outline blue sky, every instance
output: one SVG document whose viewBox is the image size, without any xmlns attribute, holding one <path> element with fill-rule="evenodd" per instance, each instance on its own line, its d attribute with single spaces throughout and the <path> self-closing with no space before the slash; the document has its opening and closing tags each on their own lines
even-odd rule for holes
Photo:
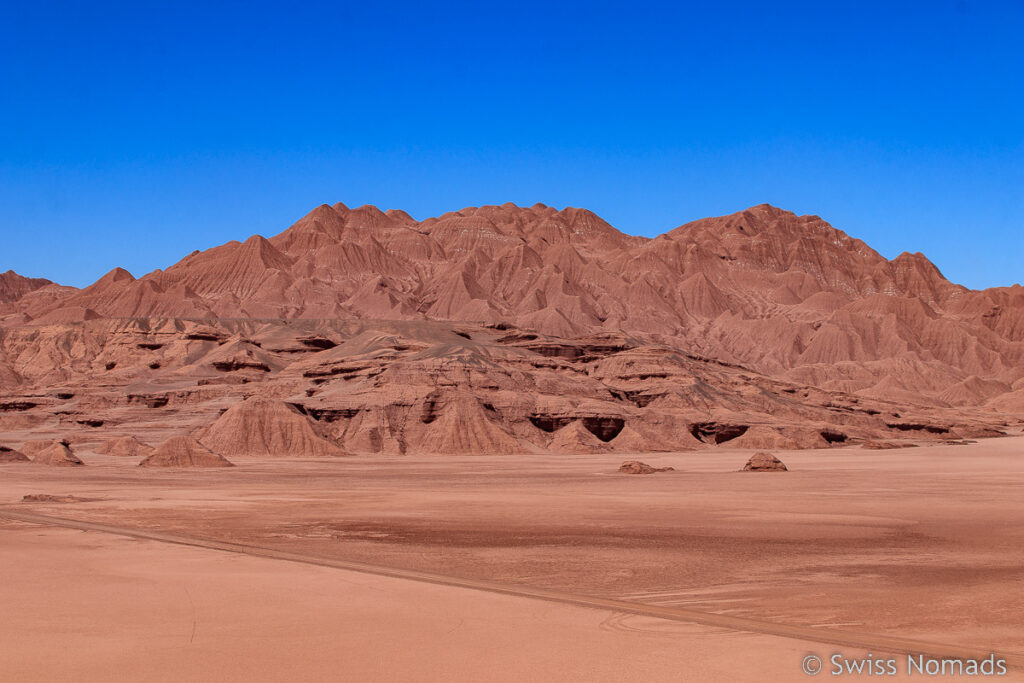
<svg viewBox="0 0 1024 683">
<path fill-rule="evenodd" d="M 0 267 L 81 287 L 119 264 L 137 275 L 171 264 L 189 252 L 254 234 L 275 235 L 321 202 L 403 208 L 419 219 L 467 206 L 510 201 L 591 208 L 624 232 L 652 236 L 699 217 L 727 214 L 764 201 L 800 213 L 815 213 L 891 258 L 904 250 L 925 252 L 950 279 L 975 288 L 1024 282 L 1024 0 L 899 2 L 533 3 L 16 2 L 5 0 L 0 5 Z"/>
</svg>

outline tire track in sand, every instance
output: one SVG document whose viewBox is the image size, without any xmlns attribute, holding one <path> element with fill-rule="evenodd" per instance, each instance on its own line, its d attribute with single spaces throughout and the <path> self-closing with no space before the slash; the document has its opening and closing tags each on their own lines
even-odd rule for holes
<svg viewBox="0 0 1024 683">
<path fill-rule="evenodd" d="M 923 655 L 938 658 L 982 659 L 993 653 L 979 649 L 875 634 L 867 634 L 786 624 L 688 609 L 576 594 L 536 587 L 501 583 L 309 555 L 246 544 L 191 537 L 156 531 L 115 526 L 73 519 L 0 508 L 0 517 L 15 521 L 104 533 L 128 537 L 351 571 L 394 578 L 560 603 L 630 615 L 639 615 L 727 629 L 734 631 L 762 634 L 886 653 Z M 1024 670 L 1024 655 L 1017 653 L 996 653 L 1013 669 Z"/>
</svg>

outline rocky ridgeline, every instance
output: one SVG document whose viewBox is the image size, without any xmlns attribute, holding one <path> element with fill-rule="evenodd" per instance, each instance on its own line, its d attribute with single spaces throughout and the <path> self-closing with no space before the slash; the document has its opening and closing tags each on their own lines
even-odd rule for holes
<svg viewBox="0 0 1024 683">
<path fill-rule="evenodd" d="M 191 436 L 220 457 L 317 457 L 359 453 L 639 453 L 711 448 L 788 449 L 864 445 L 869 448 L 997 436 L 1017 428 L 1024 413 L 1024 289 L 1018 286 L 977 292 L 949 283 L 923 256 L 906 254 L 890 261 L 814 216 L 799 216 L 765 205 L 684 225 L 652 240 L 624 235 L 587 210 L 506 205 L 472 208 L 417 222 L 402 211 L 321 206 L 274 238 L 256 236 L 190 255 L 175 265 L 137 279 L 119 268 L 82 290 L 6 273 L 0 276 L 0 428 L 30 441 L 67 435 L 73 443 L 102 440 L 110 455 L 144 456 L 172 435 Z"/>
</svg>

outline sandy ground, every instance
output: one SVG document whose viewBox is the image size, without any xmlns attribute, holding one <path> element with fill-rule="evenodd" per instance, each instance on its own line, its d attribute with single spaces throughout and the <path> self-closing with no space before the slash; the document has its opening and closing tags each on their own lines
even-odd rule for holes
<svg viewBox="0 0 1024 683">
<path fill-rule="evenodd" d="M 241 461 L 230 470 L 173 472 L 136 470 L 133 460 L 80 453 L 89 466 L 71 469 L 9 464 L 0 468 L 0 505 L 7 509 L 256 545 L 291 552 L 722 614 L 804 627 L 911 638 L 1018 657 L 1024 650 L 1024 438 L 1004 438 L 967 445 L 876 452 L 851 449 L 781 453 L 791 473 L 736 473 L 750 453 L 725 451 L 644 456 L 651 465 L 673 465 L 679 471 L 647 476 L 617 475 L 622 457 L 353 458 L 325 461 Z M 394 680 L 805 680 L 799 664 L 806 653 L 858 655 L 857 650 L 764 633 L 749 633 L 635 615 L 104 534 L 0 520 L 0 606 L 0 680 L 329 679 Z M 29 493 L 70 494 L 95 500 L 64 504 L 19 502 Z"/>
<path fill-rule="evenodd" d="M 31 528 L 4 528 L 5 562 L 15 563 L 21 578 L 0 588 L 5 611 L 0 672 L 5 680 L 475 680 L 749 680 L 763 670 L 781 679 L 799 669 L 801 659 L 816 644 L 762 635 L 738 633 L 650 619 L 627 623 L 601 611 L 356 573 L 71 531 Z"/>
</svg>

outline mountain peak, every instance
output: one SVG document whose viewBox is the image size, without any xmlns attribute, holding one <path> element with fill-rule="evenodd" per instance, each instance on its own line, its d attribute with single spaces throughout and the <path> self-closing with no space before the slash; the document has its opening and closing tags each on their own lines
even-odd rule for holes
<svg viewBox="0 0 1024 683">
<path fill-rule="evenodd" d="M 817 216 L 799 215 L 764 202 L 732 214 L 689 222 L 653 240 L 624 234 L 589 209 L 569 206 L 559 210 L 541 203 L 526 207 L 510 203 L 465 208 L 418 222 L 404 211 L 365 205 L 352 209 L 341 203 L 319 205 L 290 227 L 268 240 L 259 235 L 194 254 L 167 269 L 144 276 L 134 288 L 132 274 L 117 268 L 71 301 L 62 293 L 32 299 L 22 308 L 8 306 L 0 315 L 22 314 L 32 320 L 64 305 L 88 308 L 102 316 L 125 317 L 180 310 L 209 317 L 459 319 L 490 322 L 501 321 L 555 335 L 587 334 L 612 329 L 669 336 L 698 335 L 691 341 L 718 350 L 719 356 L 790 367 L 802 357 L 837 360 L 842 354 L 820 335 L 815 345 L 802 325 L 836 316 L 858 321 L 853 336 L 867 335 L 876 323 L 860 320 L 866 311 L 913 311 L 873 299 L 870 305 L 858 307 L 856 302 L 878 296 L 916 298 L 941 314 L 947 301 L 956 298 L 955 311 L 967 311 L 962 289 L 949 283 L 923 255 L 904 253 L 891 261 Z M 789 341 L 775 350 L 761 349 L 746 343 L 744 335 L 757 334 L 745 321 L 761 321 Z M 187 304 L 172 299 L 171 292 L 190 291 Z M 866 350 L 878 348 L 878 339 L 860 342 Z M 935 347 L 921 357 L 939 357 L 945 350 Z M 147 282 L 159 285 L 159 291 L 146 289 Z"/>
<path fill-rule="evenodd" d="M 130 282 L 135 280 L 135 277 L 127 270 L 121 267 L 116 267 L 100 278 L 99 282 L 109 282 L 113 283 L 118 282 Z"/>
<path fill-rule="evenodd" d="M 30 278 L 20 275 L 13 270 L 9 270 L 0 274 L 0 303 L 7 303 L 16 301 L 28 293 L 54 283 L 48 279 L 42 278 Z"/>
</svg>

